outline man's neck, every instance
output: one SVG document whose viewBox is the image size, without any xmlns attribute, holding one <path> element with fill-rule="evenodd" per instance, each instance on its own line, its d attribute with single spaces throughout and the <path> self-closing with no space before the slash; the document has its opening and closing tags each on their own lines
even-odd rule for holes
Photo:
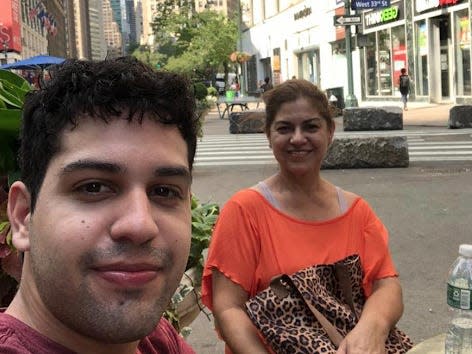
<svg viewBox="0 0 472 354">
<path fill-rule="evenodd" d="M 62 323 L 47 310 L 41 300 L 38 294 L 33 294 L 25 295 L 20 285 L 20 289 L 7 309 L 5 313 L 17 319 L 30 327 L 42 335 L 55 342 L 76 353 L 99 354 L 135 354 L 139 341 L 129 343 L 117 344 L 113 344 L 100 342 L 92 338 L 84 336 L 76 332 Z"/>
</svg>

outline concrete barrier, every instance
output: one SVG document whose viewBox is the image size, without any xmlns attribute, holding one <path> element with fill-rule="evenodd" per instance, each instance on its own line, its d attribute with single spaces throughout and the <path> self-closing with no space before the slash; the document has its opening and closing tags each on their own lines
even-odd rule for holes
<svg viewBox="0 0 472 354">
<path fill-rule="evenodd" d="M 360 131 L 383 130 L 403 130 L 403 112 L 401 108 L 394 106 L 390 107 L 367 107 L 345 108 L 343 116 L 343 127 L 344 131 Z"/>
<path fill-rule="evenodd" d="M 265 111 L 261 109 L 262 110 L 248 110 L 237 112 L 232 112 L 229 116 L 229 132 L 232 134 L 260 133 L 263 133 L 265 129 Z"/>
<path fill-rule="evenodd" d="M 408 145 L 406 136 L 395 136 L 391 137 L 371 137 L 335 138 L 322 164 L 322 168 L 329 169 L 354 168 L 377 168 L 408 167 L 409 163 Z"/>
<path fill-rule="evenodd" d="M 460 128 L 472 128 L 472 105 L 456 105 L 449 110 L 449 114 L 448 127 L 453 129 Z"/>
</svg>

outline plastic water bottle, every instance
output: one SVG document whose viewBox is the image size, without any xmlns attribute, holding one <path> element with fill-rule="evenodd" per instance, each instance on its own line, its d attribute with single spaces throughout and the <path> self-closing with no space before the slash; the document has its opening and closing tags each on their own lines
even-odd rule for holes
<svg viewBox="0 0 472 354">
<path fill-rule="evenodd" d="M 446 336 L 445 349 L 445 354 L 472 354 L 472 245 L 466 244 L 462 244 L 459 248 L 459 256 L 450 268 L 447 284 L 447 303 L 453 311 L 453 317 L 449 325 L 449 329 Z"/>
</svg>

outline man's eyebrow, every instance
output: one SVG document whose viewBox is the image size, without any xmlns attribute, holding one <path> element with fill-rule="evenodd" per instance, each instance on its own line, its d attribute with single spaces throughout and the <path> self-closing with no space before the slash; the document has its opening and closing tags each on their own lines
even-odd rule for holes
<svg viewBox="0 0 472 354">
<path fill-rule="evenodd" d="M 113 163 L 106 162 L 93 160 L 79 160 L 70 163 L 64 166 L 61 170 L 59 174 L 64 175 L 78 171 L 83 170 L 93 170 L 117 174 L 124 173 L 126 169 L 117 164 Z M 188 168 L 184 166 L 160 166 L 154 170 L 154 175 L 157 177 L 182 177 L 190 182 L 192 178 L 191 174 Z"/>
<path fill-rule="evenodd" d="M 63 175 L 71 173 L 76 171 L 83 170 L 95 170 L 112 173 L 120 173 L 125 170 L 117 164 L 100 161 L 90 160 L 79 160 L 70 163 L 66 165 L 61 169 L 60 174 Z"/>
<path fill-rule="evenodd" d="M 154 173 L 157 177 L 171 177 L 175 176 L 178 177 L 182 177 L 184 178 L 190 182 L 192 178 L 191 174 L 188 168 L 183 166 L 163 166 L 157 168 Z"/>
</svg>

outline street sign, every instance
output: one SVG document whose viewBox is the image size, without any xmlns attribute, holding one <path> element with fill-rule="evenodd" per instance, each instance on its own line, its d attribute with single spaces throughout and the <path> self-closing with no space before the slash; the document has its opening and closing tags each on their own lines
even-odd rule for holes
<svg viewBox="0 0 472 354">
<path fill-rule="evenodd" d="M 370 9 L 377 8 L 382 8 L 389 7 L 390 5 L 390 0 L 352 0 L 351 3 L 351 9 L 354 10 Z"/>
<path fill-rule="evenodd" d="M 337 15 L 335 16 L 334 17 L 334 25 L 337 26 L 342 26 L 359 25 L 362 23 L 361 19 L 361 15 Z"/>
</svg>

